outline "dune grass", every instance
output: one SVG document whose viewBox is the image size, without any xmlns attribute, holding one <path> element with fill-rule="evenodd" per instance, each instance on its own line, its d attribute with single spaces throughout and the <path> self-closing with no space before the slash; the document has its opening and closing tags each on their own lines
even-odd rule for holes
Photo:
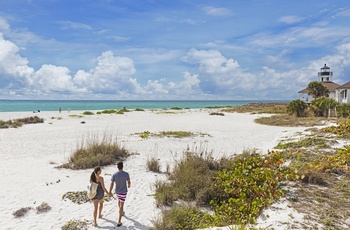
<svg viewBox="0 0 350 230">
<path fill-rule="evenodd" d="M 35 117 L 30 117 L 17 119 L 5 121 L 0 120 L 0 129 L 13 128 L 17 128 L 22 126 L 26 124 L 32 124 L 43 123 L 44 121 L 44 119 L 42 118 L 37 117 L 39 116 L 33 116 Z"/>
<path fill-rule="evenodd" d="M 126 158 L 130 155 L 128 151 L 117 142 L 117 138 L 105 132 L 101 138 L 98 134 L 92 135 L 88 135 L 84 138 L 82 140 L 80 144 L 78 142 L 77 148 L 72 154 L 67 162 L 59 167 L 65 168 L 76 169 L 81 169 L 92 168 L 98 166 L 103 166 L 113 164 L 119 160 Z"/>
<path fill-rule="evenodd" d="M 160 172 L 161 168 L 159 161 L 155 156 L 150 156 L 147 161 L 146 166 L 147 164 L 147 170 L 154 172 Z"/>
</svg>

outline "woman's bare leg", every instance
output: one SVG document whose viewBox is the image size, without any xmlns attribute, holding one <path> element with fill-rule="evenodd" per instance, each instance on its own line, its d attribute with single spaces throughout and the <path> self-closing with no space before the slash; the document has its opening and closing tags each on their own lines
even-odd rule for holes
<svg viewBox="0 0 350 230">
<path fill-rule="evenodd" d="M 96 199 L 93 200 L 94 206 L 94 213 L 93 211 L 94 224 L 92 225 L 97 226 L 96 218 L 97 218 L 98 203 L 99 201 Z"/>
<path fill-rule="evenodd" d="M 102 218 L 102 214 L 103 206 L 104 198 L 102 198 L 99 202 L 99 218 Z"/>
</svg>

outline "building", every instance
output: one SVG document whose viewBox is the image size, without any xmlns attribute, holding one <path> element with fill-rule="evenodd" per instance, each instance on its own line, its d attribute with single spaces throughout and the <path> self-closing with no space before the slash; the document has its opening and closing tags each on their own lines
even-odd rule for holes
<svg viewBox="0 0 350 230">
<path fill-rule="evenodd" d="M 332 98 L 338 102 L 339 103 L 350 103 L 349 92 L 350 94 L 350 82 L 345 83 L 344 85 L 340 85 L 336 83 L 332 82 L 333 72 L 331 72 L 329 67 L 325 64 L 318 73 L 319 82 L 329 90 L 329 95 L 328 93 L 327 97 Z M 312 95 L 308 95 L 308 92 L 306 88 L 298 92 L 299 94 L 299 99 L 307 103 L 312 103 L 310 102 L 314 99 Z"/>
</svg>

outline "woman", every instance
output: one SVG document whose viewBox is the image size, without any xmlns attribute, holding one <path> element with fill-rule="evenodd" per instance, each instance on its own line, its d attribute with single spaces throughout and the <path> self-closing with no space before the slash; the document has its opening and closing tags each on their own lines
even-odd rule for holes
<svg viewBox="0 0 350 230">
<path fill-rule="evenodd" d="M 96 228 L 97 224 L 96 220 L 97 216 L 97 211 L 99 208 L 99 218 L 103 217 L 102 216 L 102 212 L 104 199 L 104 195 L 105 191 L 107 194 L 108 192 L 105 187 L 103 177 L 101 176 L 100 175 L 102 171 L 100 167 L 96 167 L 92 173 L 90 179 L 90 183 L 93 182 L 97 183 L 98 184 L 97 191 L 96 195 L 92 200 L 94 204 L 94 210 L 93 214 L 94 220 L 94 225 Z"/>
</svg>

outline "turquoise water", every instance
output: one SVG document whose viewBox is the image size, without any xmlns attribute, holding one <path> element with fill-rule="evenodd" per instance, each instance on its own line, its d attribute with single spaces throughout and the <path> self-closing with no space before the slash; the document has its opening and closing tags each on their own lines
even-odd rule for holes
<svg viewBox="0 0 350 230">
<path fill-rule="evenodd" d="M 78 110 L 94 110 L 117 109 L 121 109 L 125 107 L 128 109 L 134 109 L 138 108 L 145 109 L 159 109 L 176 107 L 183 108 L 203 108 L 211 106 L 235 106 L 244 105 L 253 102 L 276 102 L 274 101 L 269 101 L 227 100 L 190 100 L 186 101 L 180 100 L 140 100 L 136 101 L 126 100 L 116 100 L 114 101 L 110 100 L 106 101 L 88 100 L 0 100 L 0 112 L 9 112 L 32 111 L 58 111 L 60 107 L 64 111 L 68 110 L 69 107 L 71 111 Z"/>
</svg>

